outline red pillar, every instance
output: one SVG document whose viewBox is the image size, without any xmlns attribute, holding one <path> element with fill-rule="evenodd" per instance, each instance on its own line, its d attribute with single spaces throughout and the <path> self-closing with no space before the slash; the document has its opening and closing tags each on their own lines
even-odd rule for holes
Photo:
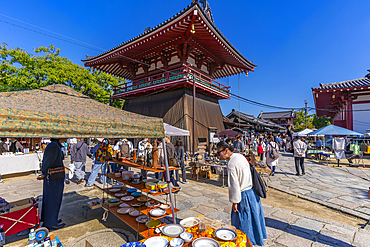
<svg viewBox="0 0 370 247">
<path fill-rule="evenodd" d="M 352 99 L 350 95 L 348 101 L 347 99 L 346 112 L 346 128 L 352 130 L 353 130 L 353 118 L 352 103 Z"/>
</svg>

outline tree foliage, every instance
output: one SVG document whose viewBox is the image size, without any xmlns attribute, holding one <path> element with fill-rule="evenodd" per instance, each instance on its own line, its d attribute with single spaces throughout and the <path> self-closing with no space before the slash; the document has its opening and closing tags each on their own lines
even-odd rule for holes
<svg viewBox="0 0 370 247">
<path fill-rule="evenodd" d="M 70 86 L 75 90 L 96 100 L 103 103 L 108 103 L 113 91 L 113 86 L 125 83 L 125 81 L 106 73 L 92 70 L 73 63 L 68 58 L 60 56 L 60 50 L 51 45 L 48 47 L 39 47 L 34 49 L 34 54 L 28 52 L 20 48 L 9 49 L 5 43 L 0 47 L 0 91 L 14 91 L 34 89 L 50 85 L 58 84 L 62 84 Z M 113 102 L 114 107 L 122 108 L 123 101 L 115 100 Z"/>
<path fill-rule="evenodd" d="M 314 128 L 318 129 L 326 126 L 332 124 L 333 119 L 322 117 L 317 117 L 316 114 L 310 114 L 312 115 L 307 115 L 307 128 L 310 129 Z M 297 132 L 305 129 L 305 113 L 303 109 L 301 111 L 297 112 L 296 113 L 296 118 L 293 122 L 296 133 Z"/>
</svg>

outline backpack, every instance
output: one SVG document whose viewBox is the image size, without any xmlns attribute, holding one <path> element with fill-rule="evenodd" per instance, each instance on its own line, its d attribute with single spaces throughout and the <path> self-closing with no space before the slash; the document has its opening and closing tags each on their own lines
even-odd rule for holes
<svg viewBox="0 0 370 247">
<path fill-rule="evenodd" d="M 9 151 L 15 153 L 17 152 L 16 143 L 18 141 L 13 141 L 10 147 L 9 146 Z"/>
<path fill-rule="evenodd" d="M 269 153 L 269 157 L 273 160 L 275 160 L 279 158 L 279 153 L 277 149 L 277 148 L 271 146 L 273 145 L 269 144 L 271 148 L 271 151 Z"/>
<path fill-rule="evenodd" d="M 263 149 L 261 143 L 258 147 L 257 152 L 258 154 L 262 154 L 263 153 Z"/>
<path fill-rule="evenodd" d="M 124 157 L 129 158 L 130 156 L 130 149 L 128 144 L 124 143 L 121 145 L 121 156 Z"/>
</svg>

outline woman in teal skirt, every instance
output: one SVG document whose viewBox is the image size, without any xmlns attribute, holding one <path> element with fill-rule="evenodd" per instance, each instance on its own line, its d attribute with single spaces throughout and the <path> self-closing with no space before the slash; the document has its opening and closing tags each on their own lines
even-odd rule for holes
<svg viewBox="0 0 370 247">
<path fill-rule="evenodd" d="M 231 224 L 246 234 L 253 245 L 263 246 L 264 244 L 263 240 L 268 238 L 267 237 L 264 214 L 259 196 L 255 193 L 251 176 L 250 167 L 249 163 L 243 155 L 233 152 L 234 150 L 232 146 L 222 141 L 217 144 L 217 153 L 221 160 L 229 160 L 228 165 L 228 176 L 229 200 L 232 204 Z"/>
</svg>

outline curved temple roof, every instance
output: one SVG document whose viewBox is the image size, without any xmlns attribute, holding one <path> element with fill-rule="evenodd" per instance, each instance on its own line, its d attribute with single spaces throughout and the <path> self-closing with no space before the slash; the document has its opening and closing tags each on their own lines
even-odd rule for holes
<svg viewBox="0 0 370 247">
<path fill-rule="evenodd" d="M 206 14 L 203 9 L 197 1 L 193 1 L 193 3 L 183 10 L 164 22 L 125 42 L 111 49 L 96 56 L 89 56 L 83 61 L 87 67 L 91 67 L 128 79 L 132 79 L 127 69 L 123 64 L 125 62 L 134 61 L 139 63 L 143 63 L 141 59 L 151 51 L 156 52 L 163 47 L 172 43 L 177 44 L 183 41 L 192 43 L 196 48 L 213 59 L 217 61 L 219 68 L 211 77 L 215 79 L 254 70 L 257 65 L 248 60 L 237 50 L 231 44 L 217 28 L 214 24 L 211 17 Z M 194 33 L 189 32 L 194 24 Z"/>
</svg>

